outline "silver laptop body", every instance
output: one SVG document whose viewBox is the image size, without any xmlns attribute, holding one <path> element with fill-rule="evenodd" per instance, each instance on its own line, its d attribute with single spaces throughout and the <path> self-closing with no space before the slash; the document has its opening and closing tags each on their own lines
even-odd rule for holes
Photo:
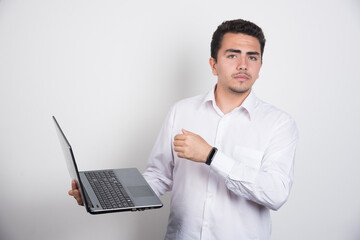
<svg viewBox="0 0 360 240">
<path fill-rule="evenodd" d="M 87 211 L 92 214 L 97 214 L 113 212 L 128 211 L 137 211 L 151 209 L 161 208 L 163 204 L 140 173 L 137 168 L 111 169 L 105 170 L 83 171 L 78 171 L 73 151 L 71 146 L 55 117 L 53 115 L 53 118 L 57 132 L 71 178 L 76 180 Z"/>
</svg>

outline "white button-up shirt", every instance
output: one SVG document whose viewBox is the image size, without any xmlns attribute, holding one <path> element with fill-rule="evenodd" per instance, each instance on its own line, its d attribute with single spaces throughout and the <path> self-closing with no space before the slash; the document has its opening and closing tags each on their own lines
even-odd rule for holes
<svg viewBox="0 0 360 240">
<path fill-rule="evenodd" d="M 277 210 L 286 202 L 293 182 L 294 158 L 298 132 L 294 121 L 289 115 L 257 98 L 252 91 L 241 106 L 224 115 L 216 104 L 213 89 L 208 94 L 185 99 L 175 104 L 168 113 L 149 159 L 144 175 L 155 192 L 160 195 L 168 191 L 172 191 L 170 215 L 165 239 L 204 240 L 218 239 L 225 240 L 270 239 L 271 229 L 271 222 L 269 209 Z M 219 148 L 210 166 L 178 157 L 173 145 L 175 135 L 181 133 L 181 128 L 199 135 L 209 144 Z"/>
</svg>

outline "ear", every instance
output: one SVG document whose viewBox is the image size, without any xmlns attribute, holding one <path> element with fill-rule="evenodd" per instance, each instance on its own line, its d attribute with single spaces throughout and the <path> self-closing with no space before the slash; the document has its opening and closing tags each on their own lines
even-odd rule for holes
<svg viewBox="0 0 360 240">
<path fill-rule="evenodd" d="M 262 67 L 262 61 L 260 67 L 260 68 L 256 78 L 257 80 L 259 78 L 261 69 Z"/>
<path fill-rule="evenodd" d="M 217 76 L 218 74 L 216 68 L 216 64 L 217 64 L 215 59 L 211 57 L 209 60 L 209 63 L 212 70 L 213 75 Z"/>
</svg>

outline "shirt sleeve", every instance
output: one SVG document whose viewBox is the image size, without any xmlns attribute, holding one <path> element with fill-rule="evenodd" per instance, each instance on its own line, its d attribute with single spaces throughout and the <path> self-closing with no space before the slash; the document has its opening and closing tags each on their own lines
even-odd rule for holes
<svg viewBox="0 0 360 240">
<path fill-rule="evenodd" d="M 231 191 L 236 194 L 273 210 L 277 210 L 287 201 L 293 181 L 295 151 L 298 138 L 298 132 L 295 123 L 292 119 L 289 119 L 279 124 L 275 129 L 269 144 L 262 157 L 261 165 L 257 166 L 246 164 L 247 161 L 236 160 L 219 151 L 216 154 L 210 167 L 225 179 L 226 186 Z"/>
<path fill-rule="evenodd" d="M 172 138 L 171 131 L 173 123 L 174 113 L 174 106 L 169 112 L 166 117 L 158 136 L 149 158 L 145 172 L 142 174 L 157 195 L 164 195 L 167 191 L 171 191 L 172 187 L 173 177 L 174 157 L 172 151 Z"/>
</svg>

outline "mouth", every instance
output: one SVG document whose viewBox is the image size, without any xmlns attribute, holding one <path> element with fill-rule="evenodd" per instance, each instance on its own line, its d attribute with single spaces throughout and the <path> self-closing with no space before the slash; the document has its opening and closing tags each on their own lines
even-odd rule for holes
<svg viewBox="0 0 360 240">
<path fill-rule="evenodd" d="M 250 79 L 250 75 L 246 73 L 236 73 L 238 74 L 234 74 L 233 77 L 235 79 L 241 82 L 246 81 Z"/>
</svg>

